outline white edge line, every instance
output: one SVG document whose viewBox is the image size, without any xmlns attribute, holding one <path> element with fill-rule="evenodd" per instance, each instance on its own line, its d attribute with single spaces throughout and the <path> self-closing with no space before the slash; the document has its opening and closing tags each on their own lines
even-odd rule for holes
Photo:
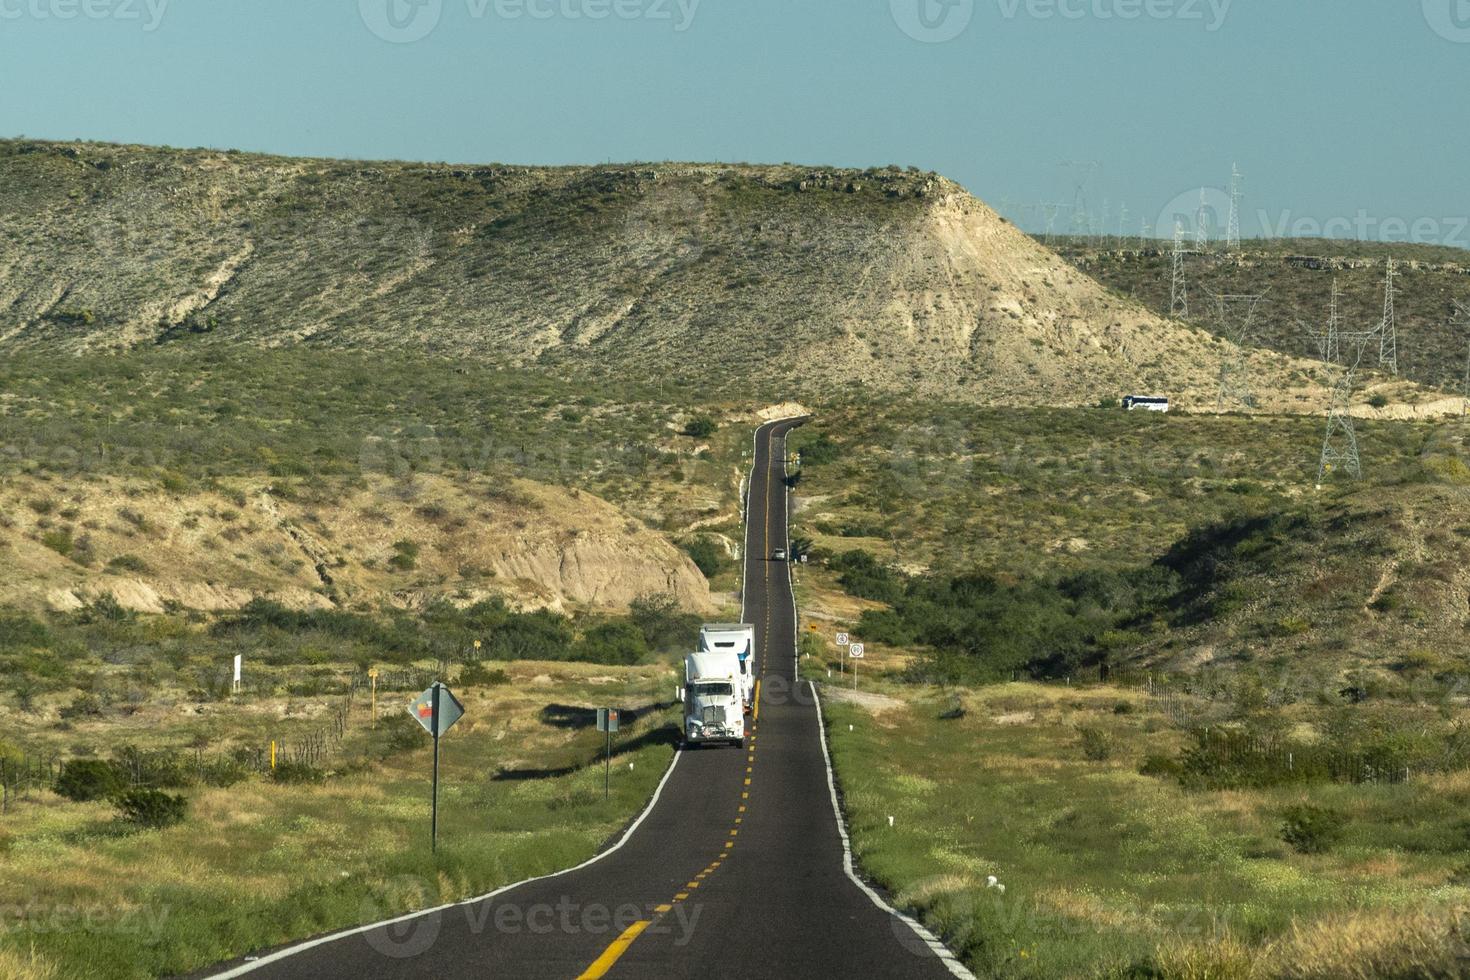
<svg viewBox="0 0 1470 980">
<path fill-rule="evenodd" d="M 576 866 L 502 886 L 487 894 L 408 914 L 391 919 L 351 928 L 303 942 L 218 974 L 209 974 L 209 980 L 224 980 L 245 975 L 270 964 L 278 962 L 317 947 L 332 943 L 384 927 L 487 901 L 504 893 L 529 884 L 552 879 L 586 868 L 610 856 L 626 844 L 633 834 L 654 809 L 682 754 L 682 749 L 676 749 L 672 760 L 646 807 L 614 845 Z"/>
<path fill-rule="evenodd" d="M 855 873 L 851 844 L 844 815 L 841 810 L 835 783 L 835 777 L 827 742 L 827 733 L 820 699 L 815 682 L 808 682 L 817 710 L 818 728 L 832 807 L 843 849 L 843 865 L 845 874 L 875 905 L 904 922 L 954 976 L 963 980 L 975 980 L 974 976 L 946 945 L 920 922 L 890 905 L 874 890 Z M 793 656 L 796 682 L 800 683 L 799 625 L 794 586 L 791 582 L 791 566 L 787 563 L 788 589 L 792 604 Z M 787 519 L 783 524 L 789 549 L 789 495 L 783 479 L 783 500 L 787 508 Z M 781 472 L 786 475 L 785 453 Z"/>
</svg>

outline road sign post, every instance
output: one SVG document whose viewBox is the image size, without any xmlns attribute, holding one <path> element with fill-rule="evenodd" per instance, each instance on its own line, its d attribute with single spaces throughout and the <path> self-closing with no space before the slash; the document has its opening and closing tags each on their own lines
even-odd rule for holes
<svg viewBox="0 0 1470 980">
<path fill-rule="evenodd" d="M 845 632 L 838 632 L 836 635 L 836 643 L 839 648 L 839 675 L 845 674 L 845 663 L 847 651 L 850 640 L 849 634 Z"/>
<path fill-rule="evenodd" d="M 619 730 L 619 709 L 601 708 L 597 710 L 597 727 L 598 731 L 605 733 L 605 799 L 610 795 L 610 768 L 611 734 Z"/>
<path fill-rule="evenodd" d="M 380 671 L 375 665 L 368 670 L 368 675 L 370 680 L 371 692 L 371 715 L 373 728 L 376 726 L 377 711 L 376 708 L 376 686 Z"/>
<path fill-rule="evenodd" d="M 848 648 L 848 655 L 852 659 L 854 679 L 853 688 L 855 692 L 857 690 L 858 670 L 858 661 L 864 659 L 865 655 L 864 643 L 852 643 Z"/>
<path fill-rule="evenodd" d="M 437 804 L 439 777 L 439 740 L 464 714 L 463 706 L 442 682 L 437 682 L 421 694 L 409 707 L 410 713 L 433 738 L 433 764 L 431 808 L 431 850 L 437 851 Z"/>
</svg>

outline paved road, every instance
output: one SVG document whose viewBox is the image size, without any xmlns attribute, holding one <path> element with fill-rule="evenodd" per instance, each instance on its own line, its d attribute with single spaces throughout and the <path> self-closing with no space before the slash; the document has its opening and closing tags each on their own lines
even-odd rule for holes
<svg viewBox="0 0 1470 980">
<path fill-rule="evenodd" d="M 746 749 L 704 748 L 679 752 L 653 806 L 618 847 L 580 869 L 519 886 L 478 901 L 408 918 L 397 923 L 322 939 L 253 963 L 234 964 L 218 976 L 247 975 L 256 980 L 362 980 L 383 978 L 768 977 L 860 977 L 941 978 L 966 974 L 934 941 L 885 907 L 847 872 L 843 833 L 836 815 L 816 703 L 809 687 L 796 679 L 794 604 L 786 565 L 768 560 L 773 549 L 788 546 L 784 439 L 796 421 L 764 425 L 757 433 L 749 492 L 745 580 L 745 618 L 756 625 L 761 685 L 757 719 Z"/>
</svg>

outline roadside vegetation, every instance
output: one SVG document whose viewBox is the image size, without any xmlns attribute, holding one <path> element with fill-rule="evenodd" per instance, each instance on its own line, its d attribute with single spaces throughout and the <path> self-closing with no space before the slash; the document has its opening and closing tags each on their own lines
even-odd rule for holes
<svg viewBox="0 0 1470 980">
<path fill-rule="evenodd" d="M 98 755 L 67 765 L 56 787 L 90 799 L 68 799 L 50 789 L 33 790 L 0 820 L 0 974 L 21 979 L 84 976 L 133 980 L 177 974 L 305 936 L 469 897 L 525 877 L 552 872 L 585 860 L 645 803 L 672 757 L 678 720 L 666 702 L 672 679 L 662 665 L 635 669 L 515 660 L 489 671 L 464 671 L 450 681 L 466 708 L 465 718 L 442 740 L 439 854 L 429 855 L 429 738 L 406 714 L 409 692 L 379 692 L 380 717 L 374 725 L 366 697 L 353 701 L 341 747 L 317 762 L 284 761 L 258 775 L 245 765 L 229 779 L 195 778 L 195 751 L 174 749 L 169 734 L 95 719 L 68 734 L 91 744 Z M 255 696 L 215 705 L 195 725 L 200 742 L 212 737 L 243 745 L 244 733 L 270 716 L 318 711 L 332 698 Z M 605 799 L 594 708 L 610 704 L 630 709 L 615 743 L 610 796 Z M 120 738 L 139 739 L 145 785 L 118 790 L 136 770 L 104 746 Z"/>
<path fill-rule="evenodd" d="M 1466 911 L 1470 906 L 1470 826 L 1463 817 L 1470 795 L 1465 749 L 1466 708 L 1424 705 L 1372 710 L 1350 705 L 1269 707 L 1249 685 L 1213 698 L 1108 686 L 1022 683 L 957 689 L 874 682 L 870 675 L 862 704 L 833 688 L 827 701 L 828 731 L 857 855 L 864 869 L 940 933 L 981 977 L 1307 978 L 1458 977 L 1470 948 Z M 1383 751 L 1418 738 L 1436 751 L 1455 744 L 1462 764 L 1400 780 L 1381 770 L 1365 779 L 1333 778 L 1310 759 L 1370 742 Z M 1288 731 L 1301 745 L 1293 772 L 1286 754 L 1249 760 L 1250 742 L 1200 751 L 1204 724 L 1243 732 Z"/>
</svg>

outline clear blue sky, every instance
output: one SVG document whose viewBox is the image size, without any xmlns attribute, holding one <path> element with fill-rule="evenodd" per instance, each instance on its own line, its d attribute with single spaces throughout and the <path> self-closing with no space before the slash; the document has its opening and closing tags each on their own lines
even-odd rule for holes
<svg viewBox="0 0 1470 980">
<path fill-rule="evenodd" d="M 550 163 L 677 159 L 858 165 L 911 164 L 944 172 L 1028 226 L 1039 220 L 1025 206 L 1074 198 L 1065 160 L 1100 163 L 1087 194 L 1096 214 L 1107 197 L 1115 230 L 1119 202 L 1129 207 L 1131 234 L 1175 197 L 1226 183 L 1233 159 L 1247 175 L 1244 232 L 1257 235 L 1263 209 L 1269 221 L 1368 217 L 1367 237 L 1380 237 L 1382 221 L 1420 222 L 1421 236 L 1470 246 L 1470 98 L 1470 0 L 476 0 L 0 0 L 0 133 L 352 157 Z"/>
</svg>

